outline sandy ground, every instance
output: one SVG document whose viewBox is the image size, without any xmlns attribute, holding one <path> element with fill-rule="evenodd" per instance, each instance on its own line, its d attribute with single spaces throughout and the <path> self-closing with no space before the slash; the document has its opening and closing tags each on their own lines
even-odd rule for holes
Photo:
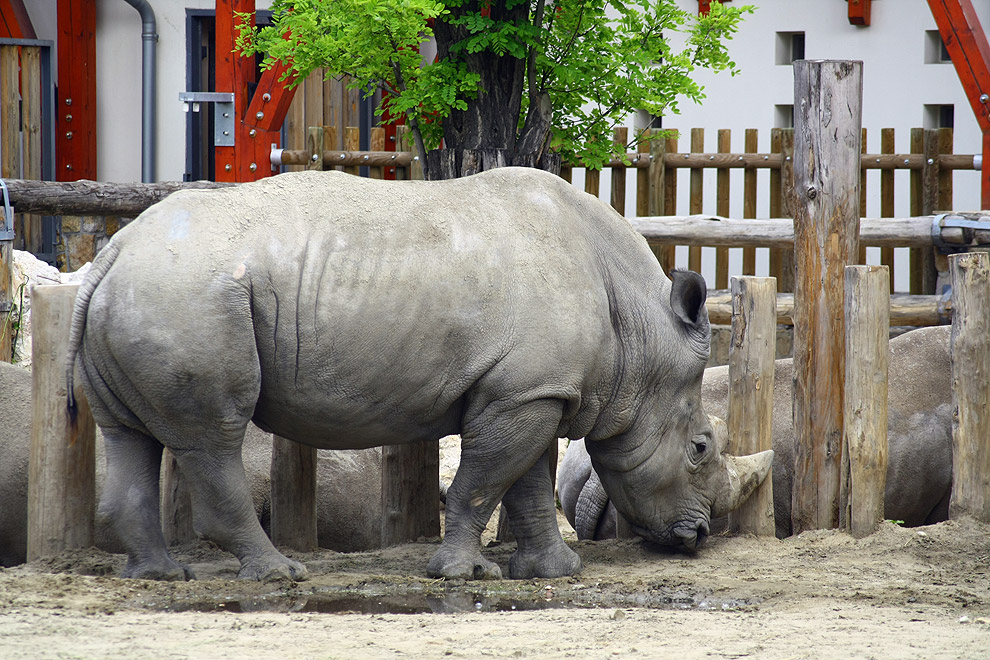
<svg viewBox="0 0 990 660">
<path fill-rule="evenodd" d="M 468 582 L 426 579 L 425 566 L 437 543 L 423 542 L 367 553 L 293 553 L 312 573 L 310 581 L 253 583 L 235 580 L 236 561 L 206 542 L 175 549 L 178 559 L 191 563 L 201 579 L 185 584 L 116 579 L 124 557 L 88 549 L 0 571 L 0 658 L 480 658 L 484 657 L 595 658 L 990 658 L 990 526 L 963 520 L 907 530 L 887 522 L 877 534 L 859 541 L 837 531 L 810 532 L 790 539 L 715 538 L 695 556 L 661 551 L 635 541 L 580 542 L 568 540 L 585 562 L 584 572 L 570 579 Z M 512 543 L 485 550 L 506 569 Z"/>
</svg>

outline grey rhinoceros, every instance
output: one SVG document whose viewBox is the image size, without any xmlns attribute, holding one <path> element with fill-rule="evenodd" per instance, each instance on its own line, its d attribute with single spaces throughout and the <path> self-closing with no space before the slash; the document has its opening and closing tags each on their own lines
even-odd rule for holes
<svg viewBox="0 0 990 660">
<path fill-rule="evenodd" d="M 908 526 L 931 524 L 947 519 L 952 480 L 952 394 L 951 389 L 950 326 L 939 326 L 914 330 L 890 340 L 888 399 L 888 466 L 885 496 L 885 514 L 888 519 L 899 520 Z M 618 534 L 615 510 L 595 473 L 583 441 L 570 442 L 558 472 L 558 492 L 563 511 L 581 539 L 613 538 Z M 791 410 L 792 359 L 779 359 L 775 363 L 772 427 L 774 457 L 772 475 L 777 537 L 791 535 L 791 494 L 793 473 L 794 439 Z M 703 405 L 710 414 L 726 416 L 728 408 L 728 366 L 707 368 L 702 389 Z"/>
<path fill-rule="evenodd" d="M 481 556 L 480 535 L 499 500 L 505 501 L 518 544 L 508 566 L 511 578 L 567 576 L 580 570 L 581 559 L 563 542 L 556 524 L 552 480 L 543 457 L 557 437 L 587 437 L 592 459 L 614 503 L 642 535 L 659 542 L 694 547 L 706 537 L 710 515 L 721 515 L 741 502 L 770 469 L 771 451 L 739 459 L 720 454 L 701 404 L 700 387 L 710 339 L 703 278 L 687 271 L 666 277 L 643 238 L 608 206 L 547 172 L 509 168 L 445 182 L 379 182 L 335 172 L 285 174 L 231 189 L 175 192 L 117 233 L 97 257 L 78 293 L 72 324 L 67 379 L 77 373 L 106 442 L 107 476 L 99 509 L 128 548 L 125 577 L 183 579 L 193 575 L 169 556 L 160 529 L 158 509 L 159 462 L 163 444 L 172 450 L 190 487 L 196 531 L 240 558 L 242 578 L 306 577 L 306 568 L 278 552 L 260 528 L 245 481 L 240 449 L 247 423 L 319 448 L 359 448 L 462 435 L 461 464 L 447 492 L 445 537 L 426 568 L 431 577 L 501 577 L 500 567 Z"/>
</svg>

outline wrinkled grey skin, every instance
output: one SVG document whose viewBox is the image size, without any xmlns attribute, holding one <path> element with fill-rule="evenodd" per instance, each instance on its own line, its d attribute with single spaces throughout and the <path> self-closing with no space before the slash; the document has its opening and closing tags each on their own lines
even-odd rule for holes
<svg viewBox="0 0 990 660">
<path fill-rule="evenodd" d="M 118 233 L 100 253 L 77 294 L 67 377 L 76 369 L 106 443 L 108 473 L 99 509 L 128 548 L 127 577 L 183 580 L 193 574 L 168 555 L 157 516 L 158 468 L 162 445 L 171 448 L 190 487 L 196 531 L 239 557 L 242 578 L 306 577 L 306 568 L 275 550 L 254 514 L 241 460 L 241 440 L 249 420 L 268 432 L 321 448 L 352 449 L 462 435 L 461 463 L 447 495 L 445 538 L 426 568 L 429 576 L 457 578 L 501 577 L 500 568 L 480 554 L 480 534 L 499 500 L 508 507 L 518 545 L 508 568 L 513 578 L 573 575 L 582 565 L 557 530 L 551 477 L 542 458 L 556 437 L 588 437 L 591 457 L 616 505 L 641 533 L 655 540 L 694 547 L 706 534 L 710 514 L 740 500 L 743 489 L 769 469 L 769 455 L 752 458 L 765 472 L 731 470 L 732 463 L 711 448 L 711 427 L 701 409 L 700 386 L 710 338 L 703 279 L 688 272 L 668 281 L 642 237 L 608 206 L 551 174 L 509 167 L 454 181 L 388 183 L 331 172 L 286 174 L 232 189 L 175 192 Z"/>
<path fill-rule="evenodd" d="M 25 562 L 27 539 L 27 525 L 28 469 L 32 413 L 31 409 L 32 373 L 21 367 L 0 361 L 0 437 L 0 566 L 11 566 Z"/>
<path fill-rule="evenodd" d="M 950 325 L 913 330 L 891 340 L 888 391 L 888 467 L 885 496 L 885 515 L 887 519 L 904 521 L 905 526 L 932 524 L 947 519 L 952 477 L 952 414 L 951 365 L 949 349 Z M 592 470 L 591 461 L 582 441 L 571 442 L 558 470 L 558 494 L 565 515 L 582 539 L 603 539 L 616 537 L 615 510 Z M 772 474 L 777 537 L 782 538 L 791 535 L 791 488 L 793 473 L 793 430 L 791 408 L 792 360 L 776 360 L 772 436 L 775 455 Z M 704 409 L 715 415 L 726 416 L 728 407 L 728 367 L 707 368 L 702 389 Z M 713 521 L 713 531 L 724 528 L 724 521 Z"/>
</svg>

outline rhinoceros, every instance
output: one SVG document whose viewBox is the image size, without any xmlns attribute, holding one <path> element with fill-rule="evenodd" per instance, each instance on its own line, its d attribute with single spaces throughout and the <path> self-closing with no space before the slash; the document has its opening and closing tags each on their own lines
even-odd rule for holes
<svg viewBox="0 0 990 660">
<path fill-rule="evenodd" d="M 885 493 L 885 516 L 909 526 L 932 524 L 947 519 L 952 480 L 952 423 L 951 360 L 949 350 L 950 326 L 938 326 L 910 331 L 890 340 L 888 399 L 888 466 Z M 613 538 L 618 534 L 615 511 L 592 466 L 589 454 L 581 440 L 570 443 L 558 471 L 558 493 L 565 516 L 583 540 Z M 775 362 L 774 408 L 772 418 L 772 443 L 775 454 L 772 471 L 776 535 L 782 538 L 791 535 L 791 493 L 793 472 L 794 440 L 791 410 L 792 359 L 780 359 Z M 703 404 L 710 414 L 726 416 L 728 408 L 728 366 L 707 368 L 702 389 Z M 711 529 L 725 526 L 716 522 Z"/>
<path fill-rule="evenodd" d="M 592 459 L 612 500 L 640 534 L 657 542 L 696 548 L 707 535 L 709 519 L 737 506 L 769 471 L 773 452 L 738 458 L 721 454 L 701 405 L 701 380 L 711 341 L 704 280 L 694 272 L 676 272 L 668 279 L 642 237 L 610 207 L 547 172 L 508 168 L 446 182 L 379 182 L 335 172 L 288 173 L 231 189 L 177 192 L 148 209 L 103 247 L 78 292 L 70 335 L 67 383 L 77 374 L 106 443 L 107 476 L 99 508 L 128 549 L 124 577 L 186 580 L 194 575 L 168 555 L 157 513 L 161 446 L 171 448 L 190 487 L 195 529 L 239 558 L 241 578 L 306 577 L 305 566 L 278 553 L 258 523 L 244 476 L 239 447 L 248 421 L 286 438 L 321 448 L 353 449 L 462 435 L 461 463 L 447 493 L 445 537 L 426 567 L 429 577 L 501 578 L 501 568 L 481 554 L 480 535 L 500 499 L 509 509 L 518 546 L 509 561 L 510 578 L 564 576 L 581 570 L 580 557 L 563 542 L 556 524 L 552 480 L 544 456 L 557 437 L 587 438 Z M 68 412 L 76 406 L 69 387 Z"/>
</svg>

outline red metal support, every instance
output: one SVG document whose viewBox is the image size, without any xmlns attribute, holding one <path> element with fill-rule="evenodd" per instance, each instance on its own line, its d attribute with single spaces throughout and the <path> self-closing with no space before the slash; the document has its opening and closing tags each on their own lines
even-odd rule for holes
<svg viewBox="0 0 990 660">
<path fill-rule="evenodd" d="M 927 0 L 934 18 L 983 135 L 982 146 L 981 205 L 983 209 L 990 209 L 990 45 L 970 0 Z"/>
<path fill-rule="evenodd" d="M 698 13 L 704 16 L 708 15 L 710 11 L 712 0 L 699 0 L 698 5 L 699 3 Z M 720 0 L 721 4 L 724 4 L 732 0 Z"/>
<path fill-rule="evenodd" d="M 20 39 L 37 39 L 36 34 L 26 9 L 22 0 L 0 0 L 0 37 Z"/>
<path fill-rule="evenodd" d="M 854 25 L 867 26 L 871 25 L 871 4 L 872 0 L 847 0 L 848 5 L 847 10 L 849 23 Z"/>
<path fill-rule="evenodd" d="M 264 72 L 259 80 L 252 97 L 248 96 L 249 85 L 257 80 L 257 71 L 253 57 L 243 57 L 234 51 L 236 26 L 240 20 L 234 13 L 250 13 L 253 26 L 255 0 L 216 0 L 216 64 L 215 91 L 234 93 L 235 130 L 233 146 L 215 146 L 215 180 L 220 181 L 252 181 L 272 174 L 270 159 L 271 147 L 280 143 L 280 131 L 295 91 L 286 87 L 291 78 L 283 82 L 279 80 L 288 67 L 280 64 Z"/>
<path fill-rule="evenodd" d="M 56 181 L 70 181 L 97 178 L 96 76 L 96 54 L 95 45 L 96 13 L 95 0 L 58 0 L 57 7 L 58 50 L 57 63 L 59 84 L 55 110 L 57 127 L 55 144 L 56 158 Z"/>
</svg>

